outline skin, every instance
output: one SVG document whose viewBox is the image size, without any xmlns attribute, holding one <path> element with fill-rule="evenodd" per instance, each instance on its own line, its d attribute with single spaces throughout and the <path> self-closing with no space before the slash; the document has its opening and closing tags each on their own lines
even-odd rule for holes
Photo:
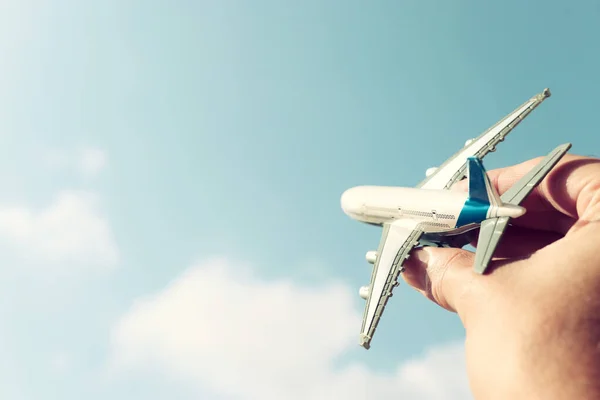
<svg viewBox="0 0 600 400">
<path fill-rule="evenodd" d="M 474 254 L 466 250 L 427 247 L 416 251 L 405 264 L 404 281 L 440 306 L 459 315 L 466 332 L 467 371 L 472 392 L 476 399 L 600 399 L 600 159 L 566 155 L 521 205 L 527 209 L 527 214 L 512 220 L 485 275 L 473 273 Z M 501 195 L 542 159 L 538 158 L 518 165 L 489 172 L 490 179 Z M 466 190 L 466 180 L 455 185 L 454 190 Z"/>
</svg>

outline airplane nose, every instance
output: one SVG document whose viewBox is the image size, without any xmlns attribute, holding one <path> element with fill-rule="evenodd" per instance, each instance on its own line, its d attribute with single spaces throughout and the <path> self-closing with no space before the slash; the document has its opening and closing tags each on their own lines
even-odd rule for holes
<svg viewBox="0 0 600 400">
<path fill-rule="evenodd" d="M 357 197 L 355 187 L 347 190 L 342 194 L 341 199 L 341 207 L 344 212 L 345 213 L 350 216 L 353 214 L 357 214 L 361 206 L 360 201 Z"/>
<path fill-rule="evenodd" d="M 349 190 L 344 191 L 341 197 L 341 207 L 344 212 L 344 213 L 348 214 L 349 213 L 351 192 L 349 193 L 351 189 L 347 189 Z"/>
</svg>

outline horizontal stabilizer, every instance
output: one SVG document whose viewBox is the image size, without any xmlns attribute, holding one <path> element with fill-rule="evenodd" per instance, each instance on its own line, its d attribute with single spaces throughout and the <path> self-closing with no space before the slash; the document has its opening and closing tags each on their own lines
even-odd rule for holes
<svg viewBox="0 0 600 400">
<path fill-rule="evenodd" d="M 559 146 L 550 153 L 534 168 L 509 189 L 501 196 L 501 200 L 505 203 L 516 205 L 519 205 L 528 195 L 541 181 L 560 160 L 567 152 L 572 147 L 571 143 L 567 143 Z"/>
<path fill-rule="evenodd" d="M 529 172 L 501 196 L 502 203 L 518 206 L 545 177 L 567 152 L 571 147 L 570 142 L 559 146 L 550 153 Z M 485 273 L 489 263 L 510 220 L 510 217 L 500 217 L 487 219 L 481 223 L 474 265 L 474 271 L 480 274 Z"/>
<path fill-rule="evenodd" d="M 500 217 L 485 220 L 481 223 L 478 241 L 475 258 L 474 269 L 475 273 L 483 274 L 485 271 L 507 226 L 509 221 L 509 217 Z"/>
</svg>

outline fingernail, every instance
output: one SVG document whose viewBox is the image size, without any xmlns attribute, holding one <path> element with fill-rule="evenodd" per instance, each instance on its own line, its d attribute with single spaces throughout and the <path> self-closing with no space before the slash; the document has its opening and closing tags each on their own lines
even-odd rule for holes
<svg viewBox="0 0 600 400">
<path fill-rule="evenodd" d="M 422 248 L 414 252 L 415 258 L 419 261 L 425 264 L 427 264 L 429 260 L 429 254 L 426 250 Z"/>
</svg>

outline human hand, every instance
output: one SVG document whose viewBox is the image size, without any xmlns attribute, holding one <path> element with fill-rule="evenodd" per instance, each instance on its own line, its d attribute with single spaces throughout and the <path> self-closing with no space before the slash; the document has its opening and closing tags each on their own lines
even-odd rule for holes
<svg viewBox="0 0 600 400">
<path fill-rule="evenodd" d="M 467 370 L 472 391 L 476 399 L 575 399 L 600 398 L 600 159 L 566 155 L 521 205 L 527 209 L 526 214 L 511 221 L 498 247 L 485 275 L 473 273 L 474 254 L 466 250 L 428 247 L 416 250 L 405 264 L 404 280 L 443 308 L 457 312 L 466 330 L 466 348 Z M 518 165 L 488 172 L 490 179 L 501 195 L 539 162 L 539 158 Z M 466 182 L 461 181 L 453 189 L 467 191 Z"/>
</svg>

